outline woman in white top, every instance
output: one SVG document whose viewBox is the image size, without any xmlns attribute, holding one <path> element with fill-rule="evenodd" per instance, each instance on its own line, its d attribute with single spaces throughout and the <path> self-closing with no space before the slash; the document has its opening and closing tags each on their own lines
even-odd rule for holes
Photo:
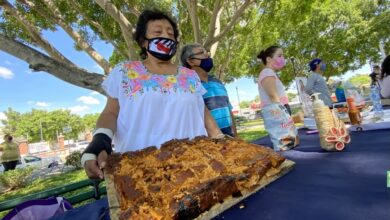
<svg viewBox="0 0 390 220">
<path fill-rule="evenodd" d="M 265 67 L 260 73 L 258 81 L 258 86 L 261 102 L 262 114 L 264 121 L 265 127 L 270 136 L 275 151 L 285 151 L 294 148 L 298 143 L 297 131 L 290 114 L 288 103 L 288 98 L 285 91 L 285 88 L 275 72 L 280 70 L 285 66 L 285 61 L 282 48 L 276 46 L 272 46 L 262 51 L 257 57 L 264 63 Z"/>
<path fill-rule="evenodd" d="M 381 76 L 379 81 L 381 96 L 384 98 L 390 98 L 390 55 L 389 54 L 384 60 L 381 66 Z"/>
<path fill-rule="evenodd" d="M 211 115 L 205 107 L 202 96 L 206 92 L 202 85 L 195 71 L 171 63 L 171 59 L 175 54 L 177 45 L 178 33 L 177 25 L 170 17 L 159 11 L 145 11 L 139 16 L 134 37 L 141 49 L 141 56 L 144 61 L 129 61 L 118 64 L 112 71 L 102 85 L 108 96 L 106 105 L 97 122 L 97 127 L 92 141 L 83 154 L 82 163 L 89 178 L 103 178 L 102 169 L 105 165 L 107 155 L 111 153 L 111 142 L 114 137 L 116 151 L 121 152 L 139 150 L 151 146 L 160 147 L 164 142 L 174 139 L 193 138 L 197 136 L 206 135 L 213 137 L 223 136 Z"/>
</svg>

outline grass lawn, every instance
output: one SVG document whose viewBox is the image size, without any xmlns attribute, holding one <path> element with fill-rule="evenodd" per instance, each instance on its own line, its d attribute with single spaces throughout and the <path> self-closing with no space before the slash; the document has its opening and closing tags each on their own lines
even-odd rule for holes
<svg viewBox="0 0 390 220">
<path fill-rule="evenodd" d="M 268 134 L 263 128 L 252 128 L 254 129 L 249 129 L 240 131 L 238 132 L 238 136 L 244 140 L 250 142 L 256 140 L 265 136 Z"/>
<path fill-rule="evenodd" d="M 0 202 L 27 195 L 43 191 L 57 187 L 80 181 L 87 179 L 87 177 L 84 170 L 83 169 L 79 170 L 76 170 L 43 179 L 36 179 L 26 186 L 22 188 L 6 192 L 0 194 Z M 68 197 L 78 194 L 89 189 L 92 189 L 92 186 L 88 186 L 81 189 L 66 193 L 61 196 Z M 91 199 L 75 205 L 77 206 L 75 207 L 90 203 Z M 10 210 L 6 211 L 0 212 L 0 218 L 6 215 Z"/>
<path fill-rule="evenodd" d="M 256 119 L 254 120 L 250 120 L 245 122 L 241 122 L 238 124 L 236 125 L 243 126 L 255 126 L 262 125 L 264 124 L 263 119 Z"/>
</svg>

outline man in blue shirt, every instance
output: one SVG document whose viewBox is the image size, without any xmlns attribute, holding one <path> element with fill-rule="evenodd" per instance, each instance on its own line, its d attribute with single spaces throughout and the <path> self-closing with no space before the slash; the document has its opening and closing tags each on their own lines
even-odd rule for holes
<svg viewBox="0 0 390 220">
<path fill-rule="evenodd" d="M 234 121 L 234 117 L 232 113 L 232 105 L 230 104 L 226 88 L 224 86 L 221 81 L 216 78 L 208 73 L 213 67 L 213 61 L 209 54 L 205 48 L 199 44 L 190 44 L 184 46 L 182 50 L 181 57 L 181 61 L 184 66 L 191 69 L 195 70 L 201 80 L 203 86 L 208 92 L 202 96 L 207 107 L 223 133 L 232 136 L 236 136 L 237 134 L 235 125 Z"/>
</svg>

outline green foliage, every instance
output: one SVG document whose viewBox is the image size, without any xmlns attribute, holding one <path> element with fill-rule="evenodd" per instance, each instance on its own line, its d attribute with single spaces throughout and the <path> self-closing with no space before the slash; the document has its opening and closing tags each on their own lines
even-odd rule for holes
<svg viewBox="0 0 390 220">
<path fill-rule="evenodd" d="M 98 118 L 100 114 L 98 113 L 94 113 L 96 114 L 87 114 L 83 116 L 82 121 L 83 124 L 86 130 L 92 131 L 93 130 L 96 128 L 96 123 Z"/>
<path fill-rule="evenodd" d="M 369 86 L 371 82 L 371 78 L 367 75 L 362 74 L 358 74 L 348 79 L 349 82 L 355 86 L 359 88 L 363 86 Z"/>
<path fill-rule="evenodd" d="M 26 195 L 42 191 L 52 188 L 80 181 L 86 179 L 87 177 L 84 170 L 74 170 L 76 171 L 72 171 L 65 173 L 61 173 L 61 174 L 46 178 L 39 178 L 34 180 L 29 184 L 26 187 L 15 190 L 10 191 L 0 194 L 0 201 L 8 200 L 12 199 Z"/>
<path fill-rule="evenodd" d="M 287 95 L 290 101 L 296 97 L 298 95 L 295 93 L 288 92 Z"/>
<path fill-rule="evenodd" d="M 31 177 L 33 170 L 34 172 L 34 167 L 27 167 L 25 168 L 18 168 L 14 170 L 10 170 L 1 174 L 0 175 L 0 181 L 3 185 L 12 189 L 16 189 L 21 188 L 27 185 L 31 181 Z"/>
<path fill-rule="evenodd" d="M 260 50 L 275 44 L 281 45 L 289 61 L 294 57 L 294 62 L 289 62 L 280 75 L 285 85 L 289 84 L 296 75 L 306 75 L 308 69 L 307 62 L 316 57 L 320 57 L 328 64 L 327 77 L 340 75 L 348 71 L 357 69 L 369 61 L 378 62 L 380 58 L 378 48 L 379 42 L 383 42 L 385 50 L 388 54 L 390 50 L 390 0 L 317 0 L 295 1 L 286 0 L 270 1 L 253 1 L 239 17 L 237 21 L 218 42 L 215 58 L 215 74 L 226 83 L 243 76 L 257 76 L 262 67 L 255 57 Z M 129 52 L 135 54 L 139 51 L 129 51 L 119 25 L 108 13 L 93 1 L 86 0 L 52 1 L 58 9 L 63 21 L 81 35 L 83 39 L 91 45 L 97 40 L 102 40 L 116 46 L 109 60 L 112 66 L 123 60 Z M 181 35 L 179 41 L 181 45 L 194 42 L 194 31 L 190 17 L 188 7 L 185 1 L 169 0 L 158 1 L 154 0 L 130 0 L 126 1 L 114 0 L 112 2 L 124 15 L 134 27 L 138 16 L 145 9 L 155 8 L 169 12 L 177 20 Z M 13 4 L 19 13 L 25 16 L 28 22 L 43 31 L 55 31 L 58 25 L 56 20 L 43 17 L 42 12 L 51 18 L 55 15 L 42 0 L 31 0 L 35 7 L 26 6 L 26 1 L 17 1 Z M 2 10 L 0 16 L 0 33 L 22 41 L 27 44 L 37 46 L 29 32 L 10 13 L 6 13 Z M 199 43 L 205 43 L 211 30 L 215 29 L 211 22 L 215 1 L 209 0 L 198 0 L 197 15 L 199 22 L 200 38 Z M 240 0 L 222 0 L 222 9 L 220 15 L 221 32 L 225 29 L 244 1 Z M 76 44 L 74 49 L 80 49 Z M 133 41 L 134 48 L 138 48 Z"/>
<path fill-rule="evenodd" d="M 245 122 L 240 124 L 240 126 L 248 127 L 259 126 L 264 126 L 264 122 L 263 119 L 259 118 L 261 119 L 249 120 L 248 120 Z"/>
<path fill-rule="evenodd" d="M 16 198 L 43 191 L 53 188 L 62 186 L 83 180 L 87 179 L 87 177 L 84 170 L 75 170 L 65 173 L 64 173 L 46 178 L 39 178 L 34 180 L 24 187 L 17 189 L 1 193 L 0 196 L 0 201 L 4 201 Z M 87 189 L 91 189 L 90 185 L 89 187 L 66 193 L 61 196 L 68 197 L 77 194 L 81 193 Z M 4 217 L 9 211 L 0 212 L 0 218 Z M 80 205 L 86 203 L 82 202 L 84 203 L 77 204 L 76 207 Z"/>
<path fill-rule="evenodd" d="M 100 114 L 87 114 L 82 117 L 72 113 L 68 110 L 58 110 L 50 111 L 33 109 L 31 112 L 21 113 L 15 111 L 11 108 L 9 108 L 4 112 L 7 117 L 7 120 L 0 120 L 4 125 L 4 131 L 11 132 L 14 136 L 28 138 L 28 142 L 36 142 L 40 140 L 40 129 L 42 124 L 42 131 L 44 140 L 53 142 L 57 141 L 57 134 L 63 133 L 64 127 L 71 127 L 71 132 L 67 133 L 64 133 L 66 139 L 77 139 L 79 133 L 88 130 L 90 131 L 95 129 L 97 119 Z"/>
<path fill-rule="evenodd" d="M 240 108 L 249 108 L 251 103 L 251 101 L 243 100 L 245 101 L 241 101 L 239 105 L 240 105 Z"/>
<path fill-rule="evenodd" d="M 80 151 L 77 151 L 73 152 L 67 156 L 66 155 L 66 160 L 65 165 L 70 166 L 72 166 L 76 168 L 76 169 L 80 169 L 82 168 L 81 163 L 81 159 L 82 153 Z"/>
<path fill-rule="evenodd" d="M 241 131 L 238 132 L 238 137 L 248 142 L 254 141 L 267 135 L 268 133 L 263 129 L 265 128 L 252 128 L 254 129 L 250 129 Z"/>
</svg>

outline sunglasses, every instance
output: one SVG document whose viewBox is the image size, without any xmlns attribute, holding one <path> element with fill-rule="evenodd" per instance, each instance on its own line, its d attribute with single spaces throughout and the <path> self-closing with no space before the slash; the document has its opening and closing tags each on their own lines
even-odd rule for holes
<svg viewBox="0 0 390 220">
<path fill-rule="evenodd" d="M 210 56 L 210 52 L 206 50 L 203 50 L 197 53 L 191 54 L 189 57 L 189 59 L 199 59 L 194 57 L 196 56 L 201 55 L 203 55 Z"/>
</svg>

